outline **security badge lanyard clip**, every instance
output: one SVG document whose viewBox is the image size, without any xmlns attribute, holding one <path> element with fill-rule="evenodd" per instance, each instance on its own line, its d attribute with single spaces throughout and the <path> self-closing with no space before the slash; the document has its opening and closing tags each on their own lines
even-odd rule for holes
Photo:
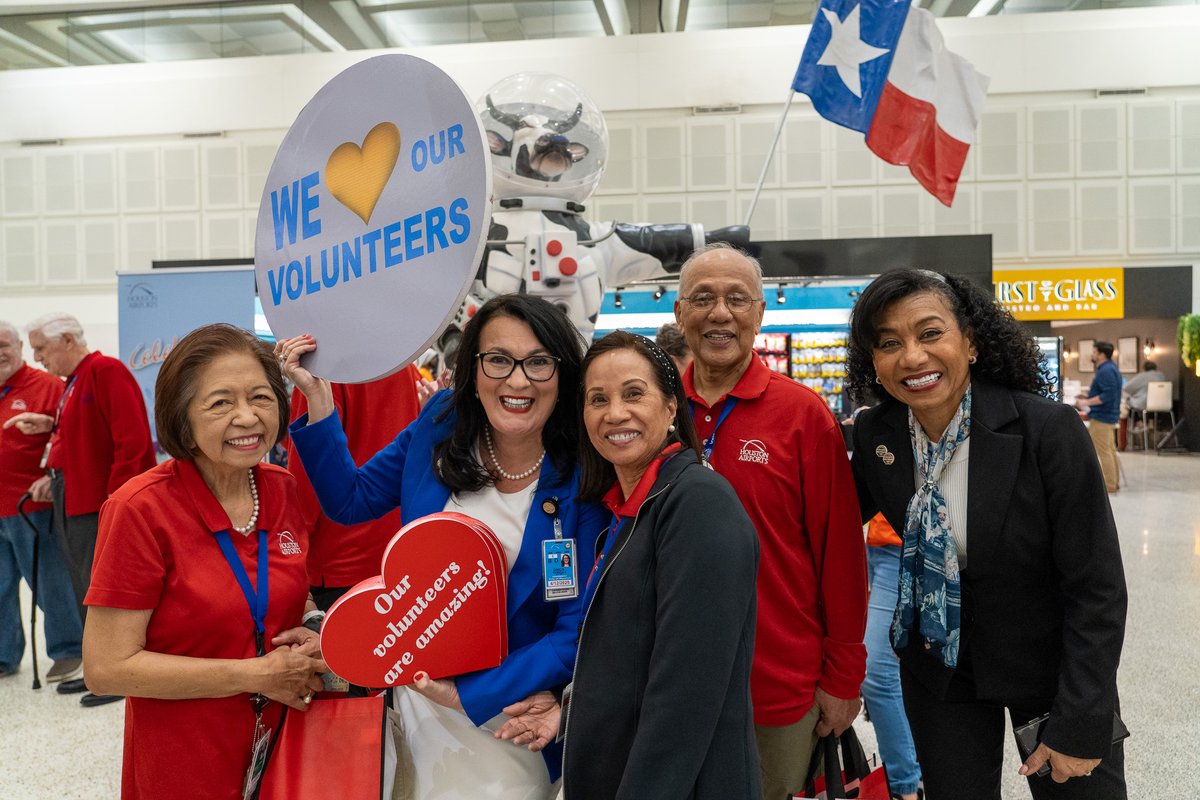
<svg viewBox="0 0 1200 800">
<path fill-rule="evenodd" d="M 214 536 L 238 583 L 247 601 L 255 629 L 255 648 L 257 657 L 265 656 L 265 620 L 269 603 L 267 530 L 258 529 L 257 577 L 257 591 L 250 585 L 249 578 L 227 530 L 216 532 Z M 269 699 L 259 693 L 250 698 L 256 716 L 252 743 L 251 760 L 245 776 L 243 791 L 243 800 L 251 800 L 255 795 L 265 767 L 271 731 L 265 728 L 261 719 Z"/>
<path fill-rule="evenodd" d="M 550 497 L 543 501 L 541 507 L 544 513 L 552 517 L 554 538 L 542 540 L 544 591 L 544 598 L 547 602 L 574 599 L 579 595 L 577 571 L 577 551 L 575 538 L 564 538 L 561 520 L 559 516 L 559 501 L 557 497 Z"/>
<path fill-rule="evenodd" d="M 726 419 L 736 404 L 738 398 L 731 396 L 727 396 L 724 403 L 723 408 L 713 429 L 708 438 L 704 441 L 703 448 L 703 455 L 705 462 L 711 463 L 711 458 L 715 445 L 718 431 L 720 427 Z M 694 402 L 688 401 L 694 417 L 696 410 Z"/>
</svg>

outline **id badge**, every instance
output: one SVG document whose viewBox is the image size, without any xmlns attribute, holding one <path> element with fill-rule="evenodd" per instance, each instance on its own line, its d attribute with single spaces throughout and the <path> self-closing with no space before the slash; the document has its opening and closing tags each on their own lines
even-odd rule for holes
<svg viewBox="0 0 1200 800">
<path fill-rule="evenodd" d="M 271 736 L 271 730 L 264 727 L 261 714 L 256 716 L 252 746 L 251 760 L 245 776 L 243 791 L 243 800 L 252 800 L 255 796 L 267 763 L 268 750 Z"/>
<path fill-rule="evenodd" d="M 544 596 L 546 601 L 554 601 L 577 598 L 579 594 L 577 575 L 577 551 L 574 538 L 548 539 L 542 541 L 543 556 Z"/>
</svg>

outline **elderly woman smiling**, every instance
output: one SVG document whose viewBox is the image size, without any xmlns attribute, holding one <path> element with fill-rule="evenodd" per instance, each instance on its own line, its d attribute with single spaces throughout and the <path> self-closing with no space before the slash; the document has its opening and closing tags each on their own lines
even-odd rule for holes
<svg viewBox="0 0 1200 800">
<path fill-rule="evenodd" d="M 304 555 L 307 545 L 292 477 L 285 470 L 259 463 L 286 429 L 288 395 L 270 348 L 247 332 L 227 325 L 209 325 L 184 336 L 163 363 L 156 384 L 156 423 L 160 445 L 174 457 L 124 484 L 103 506 L 84 639 L 85 670 L 92 692 L 127 695 L 122 798 L 241 798 L 254 745 L 275 727 L 282 703 L 301 711 L 321 683 L 316 634 L 299 626 L 306 608 L 315 608 L 308 594 Z"/>
</svg>

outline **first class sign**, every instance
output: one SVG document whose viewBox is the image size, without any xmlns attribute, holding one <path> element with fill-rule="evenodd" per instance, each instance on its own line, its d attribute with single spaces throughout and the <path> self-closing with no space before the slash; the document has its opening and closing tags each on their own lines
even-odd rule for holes
<svg viewBox="0 0 1200 800">
<path fill-rule="evenodd" d="M 490 219 L 491 178 L 488 147 L 473 105 L 453 79 L 427 61 L 410 55 L 392 54 L 364 60 L 334 77 L 306 104 L 278 150 L 261 199 L 256 232 L 255 267 L 259 295 L 268 324 L 279 339 L 310 332 L 319 346 L 303 363 L 315 375 L 338 382 L 355 383 L 379 379 L 402 367 L 427 348 L 456 313 L 476 273 Z"/>
<path fill-rule="evenodd" d="M 1018 270 L 993 272 L 996 299 L 1019 320 L 1119 319 L 1124 317 L 1124 268 L 1085 268 L 1056 270 Z"/>
</svg>

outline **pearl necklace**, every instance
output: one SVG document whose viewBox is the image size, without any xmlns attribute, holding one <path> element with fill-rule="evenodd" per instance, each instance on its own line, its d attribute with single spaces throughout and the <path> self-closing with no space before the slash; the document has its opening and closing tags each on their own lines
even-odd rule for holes
<svg viewBox="0 0 1200 800">
<path fill-rule="evenodd" d="M 234 526 L 233 530 L 244 535 L 248 534 L 254 530 L 258 520 L 259 512 L 259 497 L 253 470 L 248 470 L 249 478 L 249 488 L 253 506 L 251 515 L 247 523 L 242 526 Z"/>
<path fill-rule="evenodd" d="M 543 462 L 545 455 L 544 449 L 537 460 L 530 468 L 523 472 L 516 474 L 509 473 L 502 468 L 497 459 L 489 429 L 485 426 L 484 430 L 485 442 L 490 460 L 497 474 L 501 477 L 510 481 L 520 481 L 532 475 L 539 469 Z"/>
</svg>

